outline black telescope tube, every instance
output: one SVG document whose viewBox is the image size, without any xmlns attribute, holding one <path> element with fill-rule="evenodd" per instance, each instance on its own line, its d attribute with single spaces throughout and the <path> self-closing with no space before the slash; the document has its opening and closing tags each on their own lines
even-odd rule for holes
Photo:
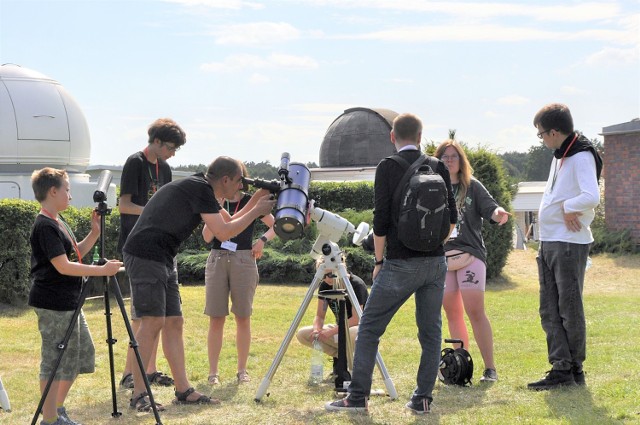
<svg viewBox="0 0 640 425">
<path fill-rule="evenodd" d="M 273 193 L 278 193 L 281 189 L 280 181 L 274 180 L 269 181 L 257 178 L 252 179 L 244 177 L 242 179 L 244 185 L 250 185 L 260 189 L 265 189 Z"/>
</svg>

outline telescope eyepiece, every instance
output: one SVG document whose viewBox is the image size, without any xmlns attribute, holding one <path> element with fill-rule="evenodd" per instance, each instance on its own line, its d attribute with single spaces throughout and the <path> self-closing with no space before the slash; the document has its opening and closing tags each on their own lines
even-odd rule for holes
<svg viewBox="0 0 640 425">
<path fill-rule="evenodd" d="M 265 189 L 273 193 L 278 193 L 281 189 L 280 182 L 276 180 L 267 181 L 267 180 L 257 178 L 254 179 L 243 177 L 242 178 L 243 185 L 247 186 L 250 185 L 260 189 Z"/>
</svg>

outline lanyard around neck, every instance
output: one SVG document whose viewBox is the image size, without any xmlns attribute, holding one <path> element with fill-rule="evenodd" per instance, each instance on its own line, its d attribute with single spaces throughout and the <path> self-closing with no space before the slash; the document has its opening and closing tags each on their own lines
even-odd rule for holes
<svg viewBox="0 0 640 425">
<path fill-rule="evenodd" d="M 229 200 L 225 200 L 226 204 L 226 208 L 228 212 L 232 215 L 234 215 L 237 213 L 240 203 L 240 201 L 237 202 L 236 205 L 235 209 L 233 214 L 231 214 L 230 208 L 230 204 Z"/>
<path fill-rule="evenodd" d="M 66 233 L 70 240 L 75 251 L 77 256 L 78 262 L 81 262 L 82 257 L 79 248 L 77 241 L 74 234 L 66 223 L 60 218 L 56 214 L 56 217 L 43 207 L 40 212 L 40 213 L 56 221 L 60 229 L 61 229 Z"/>
<path fill-rule="evenodd" d="M 155 180 L 159 182 L 159 158 L 156 157 L 155 167 L 156 169 L 156 176 Z M 150 162 L 148 158 L 148 145 L 143 151 L 144 155 L 148 162 Z M 151 171 L 152 170 L 148 169 L 149 174 L 152 181 L 154 180 L 153 175 L 152 177 Z"/>
<path fill-rule="evenodd" d="M 568 152 L 574 143 L 577 139 L 578 135 L 579 134 L 575 133 L 573 140 L 572 140 L 563 154 L 562 157 L 560 161 L 560 166 L 555 168 L 550 191 L 553 191 L 556 182 L 557 176 L 562 167 L 565 158 Z"/>
</svg>

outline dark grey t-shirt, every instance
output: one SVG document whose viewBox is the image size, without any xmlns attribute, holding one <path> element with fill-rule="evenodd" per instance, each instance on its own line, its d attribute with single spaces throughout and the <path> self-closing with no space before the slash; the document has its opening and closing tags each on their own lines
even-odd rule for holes
<svg viewBox="0 0 640 425">
<path fill-rule="evenodd" d="M 471 183 L 466 195 L 464 203 L 459 212 L 458 221 L 455 229 L 451 237 L 445 246 L 445 251 L 452 250 L 458 250 L 467 252 L 486 263 L 486 248 L 482 236 L 482 231 L 483 219 L 490 220 L 491 223 L 497 223 L 490 219 L 498 205 L 486 188 L 477 180 L 472 178 Z"/>
<path fill-rule="evenodd" d="M 187 239 L 202 221 L 200 213 L 218 213 L 220 208 L 212 188 L 201 172 L 183 179 L 172 182 L 160 188 L 148 202 L 134 227 L 128 237 L 123 249 L 127 254 L 155 261 L 164 262 L 169 266 L 173 265 L 173 259 L 177 254 L 180 244 Z"/>
</svg>

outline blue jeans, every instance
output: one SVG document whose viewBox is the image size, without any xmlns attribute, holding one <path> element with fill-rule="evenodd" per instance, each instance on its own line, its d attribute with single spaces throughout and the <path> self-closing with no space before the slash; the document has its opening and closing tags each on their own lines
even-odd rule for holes
<svg viewBox="0 0 640 425">
<path fill-rule="evenodd" d="M 441 345 L 441 311 L 445 276 L 447 269 L 445 256 L 437 257 L 417 257 L 406 259 L 389 259 L 385 261 L 373 284 L 361 318 L 355 349 L 352 380 L 348 390 L 351 399 L 359 400 L 368 397 L 371 389 L 373 369 L 380 339 L 394 315 L 410 296 L 415 294 L 416 310 L 415 314 L 419 340 L 422 350 L 417 376 L 417 386 L 412 397 L 413 401 L 432 400 L 432 391 L 436 380 L 440 357 Z"/>
<path fill-rule="evenodd" d="M 586 263 L 589 251 L 590 244 L 578 244 L 563 242 L 541 242 L 537 258 L 540 287 L 540 305 L 539 310 L 542 327 L 546 334 L 548 353 L 548 360 L 555 370 L 569 370 L 573 368 L 580 371 L 586 356 L 586 325 L 582 298 Z"/>
</svg>

